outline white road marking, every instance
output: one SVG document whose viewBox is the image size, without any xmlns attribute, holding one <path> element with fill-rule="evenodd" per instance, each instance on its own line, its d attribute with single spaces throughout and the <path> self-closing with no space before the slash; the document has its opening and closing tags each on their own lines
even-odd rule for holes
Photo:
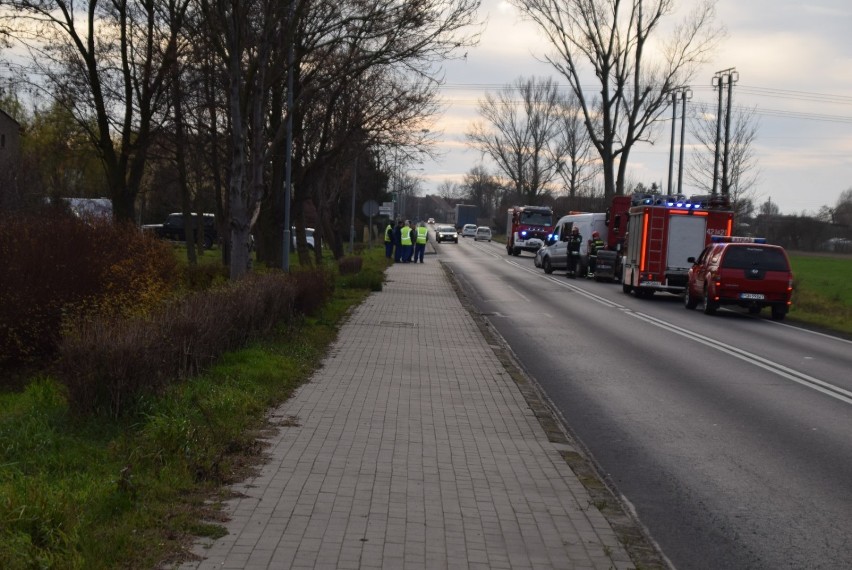
<svg viewBox="0 0 852 570">
<path fill-rule="evenodd" d="M 625 313 L 665 330 L 720 351 L 755 365 L 782 377 L 827 395 L 848 404 L 852 404 L 852 392 L 830 383 L 810 376 L 764 358 L 758 355 L 689 330 L 677 326 L 667 321 L 638 312 L 619 304 L 589 292 L 577 286 L 528 268 L 513 261 L 506 260 L 507 263 L 529 273 L 548 280 L 562 287 L 567 288 L 603 305 L 620 310 Z M 848 340 L 801 328 L 784 325 L 796 330 L 818 335 L 848 343 Z M 775 324 L 781 324 L 774 321 L 769 321 Z"/>
</svg>

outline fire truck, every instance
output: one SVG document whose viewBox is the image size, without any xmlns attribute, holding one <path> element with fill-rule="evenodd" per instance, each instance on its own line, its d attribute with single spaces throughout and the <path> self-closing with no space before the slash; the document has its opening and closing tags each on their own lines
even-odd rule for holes
<svg viewBox="0 0 852 570">
<path fill-rule="evenodd" d="M 544 245 L 548 237 L 553 232 L 553 212 L 550 207 L 542 206 L 521 206 L 508 208 L 507 229 L 507 239 L 506 248 L 508 254 L 518 256 L 523 251 L 535 252 Z"/>
<path fill-rule="evenodd" d="M 726 197 L 712 196 L 686 198 L 682 196 L 652 195 L 638 200 L 634 198 L 633 204 L 628 213 L 625 248 L 622 252 L 622 286 L 625 293 L 634 292 L 637 297 L 649 297 L 658 291 L 680 294 L 684 292 L 688 281 L 688 272 L 691 265 L 687 258 L 697 256 L 711 241 L 712 236 L 731 236 L 733 221 L 733 212 Z"/>
<path fill-rule="evenodd" d="M 597 251 L 597 261 L 594 275 L 595 281 L 612 281 L 621 282 L 623 270 L 622 266 L 623 258 L 621 252 L 623 251 L 626 234 L 629 211 L 636 200 L 635 196 L 619 195 L 613 197 L 610 207 L 606 211 L 605 221 L 606 227 L 606 232 L 602 232 L 601 236 L 606 242 L 605 250 Z"/>
</svg>

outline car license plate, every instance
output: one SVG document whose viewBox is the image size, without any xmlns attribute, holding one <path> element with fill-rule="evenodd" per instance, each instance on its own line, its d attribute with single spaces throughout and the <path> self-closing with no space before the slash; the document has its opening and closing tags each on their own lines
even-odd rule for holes
<svg viewBox="0 0 852 570">
<path fill-rule="evenodd" d="M 754 293 L 742 293 L 740 296 L 741 299 L 754 300 L 762 300 L 766 297 L 762 294 Z"/>
</svg>

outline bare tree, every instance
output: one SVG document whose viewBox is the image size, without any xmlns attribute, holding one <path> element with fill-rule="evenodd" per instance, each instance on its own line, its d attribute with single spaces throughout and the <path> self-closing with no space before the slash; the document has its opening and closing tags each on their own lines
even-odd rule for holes
<svg viewBox="0 0 852 570">
<path fill-rule="evenodd" d="M 352 152 L 355 144 L 364 149 L 363 141 L 355 143 L 347 137 L 358 131 L 363 138 L 365 129 L 339 108 L 343 101 L 352 102 L 350 86 L 378 67 L 397 67 L 416 79 L 434 81 L 435 64 L 475 40 L 465 29 L 474 23 L 478 0 L 432 0 L 391 4 L 379 0 L 357 1 L 278 2 L 273 0 L 202 0 L 214 43 L 229 81 L 229 112 L 232 150 L 229 197 L 231 233 L 231 277 L 239 277 L 248 270 L 248 234 L 260 213 L 260 200 L 268 189 L 265 170 L 274 156 L 287 156 L 285 121 L 280 120 L 281 104 L 273 108 L 272 101 L 281 101 L 287 69 L 293 69 L 292 94 L 294 210 L 298 220 L 303 202 L 315 199 L 329 204 L 329 199 L 318 197 L 316 192 L 341 187 L 333 181 L 341 175 L 339 168 L 334 169 L 335 177 L 326 180 L 321 161 L 346 160 L 339 152 Z M 412 98 L 423 83 L 415 80 L 415 90 L 403 92 Z M 294 66 L 287 65 L 289 48 L 293 48 Z M 318 140 L 308 124 L 322 128 Z M 359 107 L 359 117 L 370 116 Z M 344 117 L 344 123 L 334 123 Z"/>
<path fill-rule="evenodd" d="M 832 223 L 842 225 L 852 229 L 852 188 L 849 188 L 841 193 L 837 201 L 835 206 L 831 211 L 831 219 Z"/>
<path fill-rule="evenodd" d="M 168 70 L 176 58 L 178 39 L 189 1 L 152 2 L 143 0 L 117 0 L 105 3 L 94 0 L 72 3 L 62 0 L 0 0 L 0 6 L 12 7 L 14 16 L 9 16 L 18 24 L 13 32 L 14 38 L 30 50 L 32 74 L 46 80 L 47 84 L 38 86 L 49 90 L 58 102 L 67 105 L 96 148 L 103 164 L 116 218 L 134 221 L 136 200 L 144 172 L 149 149 L 167 104 L 165 94 L 169 80 Z"/>
<path fill-rule="evenodd" d="M 729 195 L 738 221 L 748 215 L 748 206 L 753 207 L 753 190 L 759 176 L 759 172 L 754 154 L 754 145 L 759 126 L 759 121 L 753 108 L 734 108 L 732 112 L 728 163 L 729 181 Z M 687 180 L 705 194 L 712 194 L 716 144 L 717 122 L 725 117 L 717 117 L 712 105 L 700 105 L 694 107 L 696 113 L 690 121 L 691 134 L 697 142 L 697 151 L 692 153 L 689 166 L 685 168 Z"/>
<path fill-rule="evenodd" d="M 606 200 L 623 193 L 630 151 L 637 142 L 652 140 L 654 124 L 668 105 L 672 92 L 686 85 L 717 42 L 721 32 L 713 25 L 714 0 L 703 2 L 688 18 L 675 27 L 670 38 L 659 38 L 663 21 L 674 9 L 676 0 L 511 0 L 545 35 L 555 52 L 544 57 L 569 83 L 583 111 L 584 122 L 602 162 Z M 589 66 L 593 75 L 585 73 L 585 65 Z"/>
<path fill-rule="evenodd" d="M 462 198 L 462 189 L 460 185 L 450 180 L 445 180 L 438 185 L 437 190 L 438 195 L 447 202 L 458 200 Z"/>
<path fill-rule="evenodd" d="M 600 171 L 600 165 L 595 160 L 594 148 L 588 132 L 585 126 L 581 108 L 577 101 L 576 95 L 572 93 L 563 100 L 561 119 L 561 128 L 559 136 L 557 153 L 560 159 L 558 172 L 570 197 L 573 198 L 589 187 Z"/>
<path fill-rule="evenodd" d="M 481 217 L 491 217 L 492 210 L 495 206 L 495 202 L 499 189 L 499 185 L 495 178 L 481 165 L 475 166 L 465 174 L 462 186 L 464 193 L 464 197 L 479 207 Z"/>
<path fill-rule="evenodd" d="M 484 99 L 479 102 L 479 114 L 482 120 L 473 124 L 466 136 L 469 143 L 496 162 L 499 171 L 511 181 L 519 198 L 533 206 L 552 189 L 551 183 L 558 175 L 560 161 L 554 146 L 560 127 L 560 100 L 557 84 L 551 79 L 519 78 L 496 94 L 487 93 Z"/>
</svg>

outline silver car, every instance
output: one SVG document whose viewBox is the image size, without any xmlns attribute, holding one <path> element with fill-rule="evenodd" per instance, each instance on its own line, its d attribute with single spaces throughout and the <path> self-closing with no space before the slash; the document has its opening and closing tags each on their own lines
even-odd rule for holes
<svg viewBox="0 0 852 570">
<path fill-rule="evenodd" d="M 474 224 L 467 224 L 463 226 L 461 233 L 462 237 L 475 237 L 477 226 Z"/>
</svg>

